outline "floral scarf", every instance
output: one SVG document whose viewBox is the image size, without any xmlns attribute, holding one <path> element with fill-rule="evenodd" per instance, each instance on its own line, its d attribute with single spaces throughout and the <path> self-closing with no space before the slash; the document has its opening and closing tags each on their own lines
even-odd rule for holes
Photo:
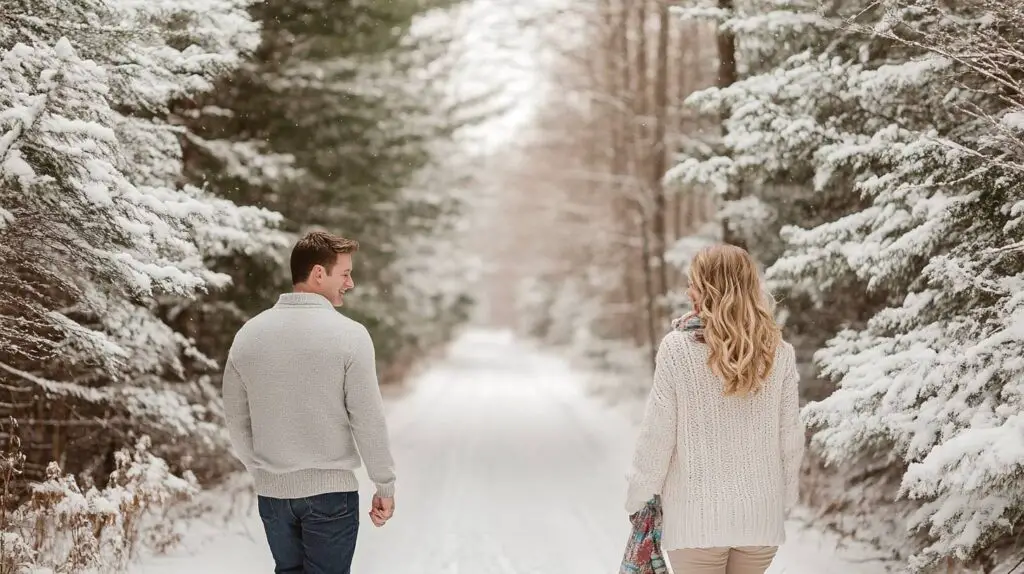
<svg viewBox="0 0 1024 574">
<path fill-rule="evenodd" d="M 642 509 L 630 517 L 633 528 L 629 538 L 620 569 L 618 574 L 669 574 L 661 547 L 662 527 L 662 509 L 660 496 L 655 495 Z M 691 312 L 672 321 L 673 330 L 693 333 L 698 342 L 704 342 L 702 321 L 696 313 Z"/>
<path fill-rule="evenodd" d="M 662 509 L 660 499 L 657 495 L 646 503 L 644 507 L 630 517 L 633 528 L 628 540 L 622 563 L 618 574 L 669 574 L 661 548 L 662 526 Z"/>
</svg>

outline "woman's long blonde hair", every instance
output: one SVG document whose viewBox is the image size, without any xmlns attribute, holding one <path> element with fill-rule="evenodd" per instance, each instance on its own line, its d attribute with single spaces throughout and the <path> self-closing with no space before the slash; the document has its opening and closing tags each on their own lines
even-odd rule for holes
<svg viewBox="0 0 1024 574">
<path fill-rule="evenodd" d="M 745 250 L 731 245 L 715 245 L 703 249 L 696 255 L 689 269 L 689 286 L 695 298 L 696 311 L 703 325 L 703 339 L 710 349 L 709 368 L 724 380 L 726 395 L 742 395 L 758 392 L 773 368 L 776 351 L 781 342 L 781 332 L 772 315 L 770 298 L 764 289 L 754 261 Z"/>
</svg>

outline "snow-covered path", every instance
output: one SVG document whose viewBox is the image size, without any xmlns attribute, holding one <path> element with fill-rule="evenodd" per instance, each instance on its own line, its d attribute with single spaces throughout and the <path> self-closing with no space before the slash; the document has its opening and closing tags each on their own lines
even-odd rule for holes
<svg viewBox="0 0 1024 574">
<path fill-rule="evenodd" d="M 408 395 L 388 402 L 389 420 L 398 477 L 395 517 L 383 529 L 374 528 L 365 515 L 372 491 L 363 488 L 361 502 L 363 518 L 353 571 L 359 574 L 588 574 L 616 572 L 629 528 L 622 507 L 625 471 L 635 432 L 627 419 L 590 399 L 576 374 L 561 360 L 535 352 L 503 333 L 469 332 L 454 344 L 447 359 L 423 374 Z M 182 546 L 167 556 L 144 558 L 134 571 L 141 574 L 273 572 L 273 566 L 253 503 L 247 499 L 241 514 L 227 522 L 198 519 L 191 523 Z M 829 549 L 809 544 L 806 536 L 795 535 L 773 565 L 772 573 L 805 574 L 864 574 L 882 572 L 880 566 L 843 564 Z"/>
</svg>

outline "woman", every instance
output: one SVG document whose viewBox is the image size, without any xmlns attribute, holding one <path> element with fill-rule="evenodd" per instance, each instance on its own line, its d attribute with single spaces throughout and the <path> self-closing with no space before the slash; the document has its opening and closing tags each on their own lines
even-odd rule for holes
<svg viewBox="0 0 1024 574">
<path fill-rule="evenodd" d="M 764 574 L 785 538 L 784 521 L 788 510 L 797 502 L 799 469 L 804 450 L 804 431 L 799 417 L 798 382 L 793 347 L 782 340 L 754 262 L 745 250 L 725 244 L 703 249 L 690 264 L 688 293 L 695 311 L 675 323 L 675 329 L 663 338 L 658 351 L 653 383 L 629 476 L 627 511 L 632 515 L 658 494 L 663 508 L 662 547 L 675 574 Z"/>
</svg>

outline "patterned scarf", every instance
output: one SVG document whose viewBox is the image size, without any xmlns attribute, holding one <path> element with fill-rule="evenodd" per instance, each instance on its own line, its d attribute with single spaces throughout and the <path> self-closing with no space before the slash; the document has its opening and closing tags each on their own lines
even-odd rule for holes
<svg viewBox="0 0 1024 574">
<path fill-rule="evenodd" d="M 648 501 L 642 509 L 630 517 L 632 529 L 618 574 L 669 574 L 661 547 L 662 527 L 662 509 L 660 496 L 656 496 Z M 698 342 L 704 343 L 703 324 L 699 316 L 693 312 L 671 321 L 673 329 L 693 333 Z"/>
<path fill-rule="evenodd" d="M 704 343 L 703 328 L 703 324 L 701 318 L 693 312 L 691 312 L 672 321 L 672 325 L 673 329 L 685 332 L 692 332 L 698 342 Z"/>
<path fill-rule="evenodd" d="M 660 497 L 656 495 L 653 499 L 647 502 L 642 509 L 630 517 L 633 529 L 628 540 L 622 563 L 618 574 L 669 574 L 661 548 L 662 526 L 662 510 Z"/>
</svg>

